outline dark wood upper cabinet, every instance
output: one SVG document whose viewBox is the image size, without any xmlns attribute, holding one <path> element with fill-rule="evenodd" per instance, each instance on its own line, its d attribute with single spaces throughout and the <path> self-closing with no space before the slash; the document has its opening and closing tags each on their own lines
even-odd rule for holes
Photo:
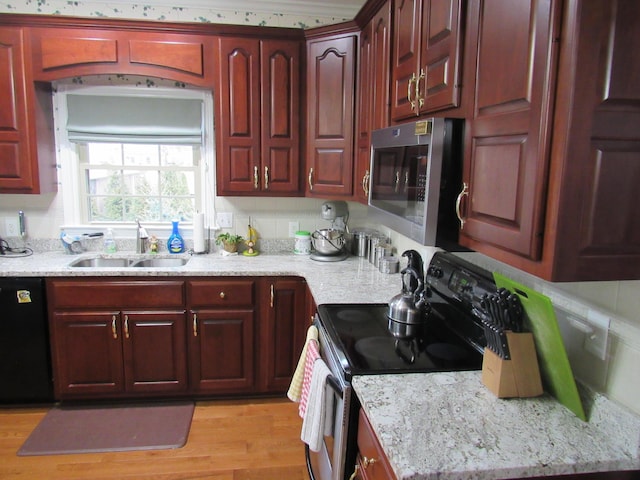
<svg viewBox="0 0 640 480">
<path fill-rule="evenodd" d="M 391 31 L 391 0 L 387 0 L 365 27 L 360 35 L 358 63 L 358 91 L 357 114 L 356 159 L 354 182 L 354 198 L 362 203 L 367 203 L 370 177 L 370 159 L 371 131 L 389 126 Z"/>
<path fill-rule="evenodd" d="M 552 42 L 553 35 L 558 35 L 556 21 L 560 12 L 547 1 L 513 2 L 509 0 L 473 1 L 473 14 L 477 16 L 477 38 L 475 75 L 476 79 L 473 113 L 466 126 L 464 180 L 469 189 L 465 223 L 461 231 L 463 238 L 468 237 L 498 246 L 529 259 L 538 260 L 541 254 L 550 129 L 557 44 Z"/>
<path fill-rule="evenodd" d="M 300 89 L 301 43 L 297 41 L 261 40 L 246 38 L 223 37 L 218 40 L 218 84 L 216 134 L 218 150 L 217 159 L 217 177 L 218 195 L 300 195 Z"/>
<path fill-rule="evenodd" d="M 465 245 L 511 265 L 551 281 L 619 280 L 640 278 L 640 221 L 634 189 L 640 179 L 640 143 L 637 106 L 640 95 L 640 66 L 632 58 L 633 46 L 640 42 L 640 5 L 632 0 L 582 2 L 578 0 L 514 2 L 507 0 L 469 1 L 469 13 L 477 19 L 474 36 L 477 40 L 476 93 L 473 113 L 466 126 L 464 180 L 469 190 L 462 199 L 464 223 L 460 239 Z"/>
<path fill-rule="evenodd" d="M 21 28 L 3 27 L 0 31 L 0 193 L 44 193 L 57 191 L 51 93 L 49 85 L 44 84 L 33 84 L 30 67 L 31 53 L 25 41 L 26 31 Z"/>
<path fill-rule="evenodd" d="M 314 38 L 307 41 L 307 123 L 306 148 L 307 196 L 351 197 L 353 189 L 355 93 L 356 40 L 356 34 L 339 34 L 321 38 Z"/>
<path fill-rule="evenodd" d="M 462 0 L 395 0 L 393 14 L 393 39 L 391 97 L 391 120 L 401 121 L 415 116 L 454 108 L 460 105 L 460 88 L 464 9 Z"/>
<path fill-rule="evenodd" d="M 640 179 L 640 62 L 637 55 L 637 47 L 640 43 L 640 4 L 633 0 L 603 1 L 566 1 L 564 16 L 554 121 L 552 134 L 551 169 L 543 259 L 550 277 L 557 280 L 619 280 L 640 278 L 640 211 L 636 194 Z"/>
</svg>

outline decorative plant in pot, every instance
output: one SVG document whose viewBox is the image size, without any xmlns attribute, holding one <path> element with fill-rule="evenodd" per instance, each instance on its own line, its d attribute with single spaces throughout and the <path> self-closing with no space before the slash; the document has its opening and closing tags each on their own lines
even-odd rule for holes
<svg viewBox="0 0 640 480">
<path fill-rule="evenodd" d="M 225 251 L 232 253 L 237 251 L 239 243 L 243 242 L 244 238 L 240 235 L 237 235 L 229 233 L 220 233 L 216 238 L 216 245 L 222 245 Z"/>
</svg>

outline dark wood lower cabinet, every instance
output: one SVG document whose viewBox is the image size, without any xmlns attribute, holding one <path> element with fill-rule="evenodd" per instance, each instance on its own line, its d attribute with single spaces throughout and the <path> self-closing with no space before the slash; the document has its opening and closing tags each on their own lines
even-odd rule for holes
<svg viewBox="0 0 640 480">
<path fill-rule="evenodd" d="M 191 375 L 191 390 L 196 393 L 250 392 L 254 390 L 254 312 L 250 310 L 216 310 L 208 309 L 191 312 L 194 316 L 192 320 L 193 324 L 189 344 Z"/>
<path fill-rule="evenodd" d="M 282 393 L 287 389 L 298 359 L 308 324 L 306 310 L 306 292 L 304 279 L 293 277 L 230 277 L 190 279 L 115 279 L 93 278 L 51 279 L 47 281 L 55 392 L 58 400 L 84 400 L 88 399 L 263 394 Z"/>
<path fill-rule="evenodd" d="M 146 312 L 126 311 L 121 314 L 124 327 L 123 338 L 123 349 L 125 380 L 125 391 L 136 393 L 152 393 L 185 392 L 187 388 L 187 363 L 185 343 L 186 318 L 185 310 L 179 311 L 155 312 Z"/>
<path fill-rule="evenodd" d="M 277 278 L 273 277 L 265 279 L 262 290 L 263 298 L 260 303 L 263 308 L 260 329 L 260 367 L 261 375 L 259 385 L 260 391 L 272 393 L 285 392 L 288 388 L 300 354 L 306 335 L 306 329 L 310 324 L 305 313 L 305 283 L 298 278 Z"/>
<path fill-rule="evenodd" d="M 143 394 L 147 395 L 183 392 L 187 389 L 185 334 L 185 311 L 154 312 L 118 311 L 103 311 L 55 312 L 52 316 L 53 363 L 56 394 L 59 399 Z"/>
</svg>

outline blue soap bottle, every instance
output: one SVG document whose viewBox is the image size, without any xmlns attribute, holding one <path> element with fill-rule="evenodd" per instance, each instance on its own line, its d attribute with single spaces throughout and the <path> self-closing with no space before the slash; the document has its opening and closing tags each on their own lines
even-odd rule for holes
<svg viewBox="0 0 640 480">
<path fill-rule="evenodd" d="M 179 232 L 178 227 L 179 221 L 175 220 L 177 221 L 172 221 L 172 232 L 168 239 L 167 244 L 168 251 L 173 254 L 181 253 L 184 252 L 184 241 L 182 237 Z"/>
</svg>

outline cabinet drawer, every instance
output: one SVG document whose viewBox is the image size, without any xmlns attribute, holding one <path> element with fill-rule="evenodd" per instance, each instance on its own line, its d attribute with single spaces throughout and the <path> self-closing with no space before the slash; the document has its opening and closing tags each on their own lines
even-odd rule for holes
<svg viewBox="0 0 640 480">
<path fill-rule="evenodd" d="M 129 306 L 138 308 L 171 307 L 184 307 L 185 302 L 184 281 L 179 280 L 141 281 L 133 280 L 107 281 L 99 279 L 83 280 L 70 279 L 72 280 L 48 280 L 47 285 L 47 293 L 54 309 L 67 308 L 90 307 L 125 308 Z"/>
<path fill-rule="evenodd" d="M 361 408 L 359 415 L 357 442 L 359 454 L 359 459 L 360 477 L 372 480 L 395 480 L 395 475 L 383 450 L 378 441 L 374 431 L 367 418 L 363 410 Z"/>
<path fill-rule="evenodd" d="M 239 279 L 227 279 L 225 280 L 200 280 L 188 282 L 188 295 L 190 307 L 238 307 L 240 306 L 253 307 L 254 303 L 255 289 L 255 283 L 253 280 Z"/>
</svg>

